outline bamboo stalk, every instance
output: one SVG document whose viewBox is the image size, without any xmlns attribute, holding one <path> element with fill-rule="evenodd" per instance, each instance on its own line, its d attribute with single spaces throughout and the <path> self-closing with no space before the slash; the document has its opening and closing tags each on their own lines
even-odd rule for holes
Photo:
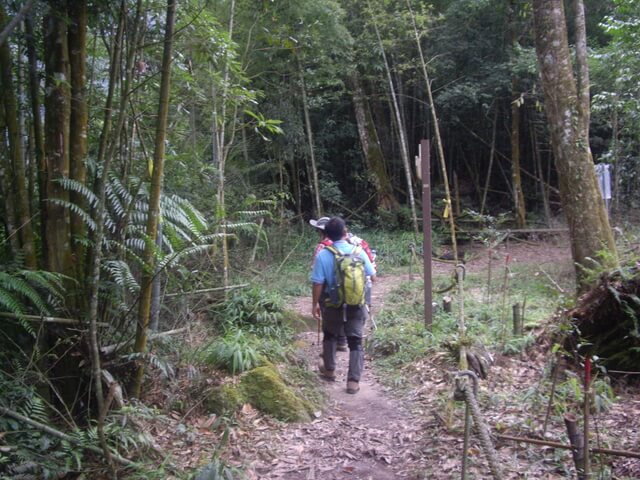
<svg viewBox="0 0 640 480">
<path fill-rule="evenodd" d="M 66 325 L 83 325 L 87 323 L 80 320 L 64 318 L 45 316 L 32 315 L 20 314 L 15 314 L 7 312 L 0 312 L 0 317 L 6 318 L 17 319 L 21 319 L 32 322 L 51 323 L 61 324 Z M 106 327 L 110 326 L 110 324 L 103 322 L 97 322 L 96 325 L 102 327 Z"/>
<path fill-rule="evenodd" d="M 207 293 L 219 291 L 233 290 L 243 288 L 248 286 L 251 284 L 246 283 L 242 284 L 232 285 L 229 286 L 195 290 L 187 292 L 176 292 L 168 294 L 165 294 L 165 298 L 177 297 Z"/>
</svg>

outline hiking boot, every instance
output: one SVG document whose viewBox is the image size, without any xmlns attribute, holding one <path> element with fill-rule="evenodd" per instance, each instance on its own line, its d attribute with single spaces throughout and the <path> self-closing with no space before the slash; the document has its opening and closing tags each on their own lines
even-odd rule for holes
<svg viewBox="0 0 640 480">
<path fill-rule="evenodd" d="M 328 370 L 323 366 L 325 365 L 319 365 L 318 369 L 319 367 L 320 376 L 324 379 L 328 381 L 335 381 L 336 377 L 335 371 L 333 370 Z"/>
<path fill-rule="evenodd" d="M 359 391 L 360 387 L 359 386 L 359 382 L 351 380 L 350 379 L 347 383 L 347 388 L 346 390 L 348 394 L 355 394 Z"/>
<path fill-rule="evenodd" d="M 344 352 L 348 351 L 348 345 L 346 344 L 338 344 L 336 348 L 338 352 L 339 351 Z"/>
</svg>

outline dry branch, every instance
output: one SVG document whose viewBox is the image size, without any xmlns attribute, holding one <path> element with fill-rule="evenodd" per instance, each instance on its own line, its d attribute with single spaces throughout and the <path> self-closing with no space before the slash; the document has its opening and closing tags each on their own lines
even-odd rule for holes
<svg viewBox="0 0 640 480">
<path fill-rule="evenodd" d="M 224 287 L 219 287 L 204 289 L 195 290 L 187 292 L 178 292 L 166 294 L 165 297 L 168 298 L 179 296 L 185 296 L 212 292 L 232 290 L 242 288 L 249 286 L 249 283 L 244 284 L 232 285 Z"/>
<path fill-rule="evenodd" d="M 125 347 L 130 345 L 134 342 L 133 338 L 125 342 L 101 347 L 100 350 L 101 354 L 107 356 L 113 353 L 117 350 Z M 152 341 L 161 338 L 181 333 L 187 331 L 187 326 L 182 328 L 176 329 L 158 333 L 152 334 L 148 336 L 147 341 Z"/>
</svg>

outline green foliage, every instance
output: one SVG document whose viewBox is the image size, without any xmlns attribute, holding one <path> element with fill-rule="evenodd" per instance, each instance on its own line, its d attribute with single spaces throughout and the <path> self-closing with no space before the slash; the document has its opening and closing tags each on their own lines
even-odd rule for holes
<svg viewBox="0 0 640 480">
<path fill-rule="evenodd" d="M 37 271 L 13 269 L 5 271 L 0 270 L 0 309 L 18 316 L 17 319 L 26 331 L 35 336 L 33 328 L 21 315 L 29 313 L 34 313 L 40 315 L 50 315 L 54 308 L 62 303 L 64 289 L 62 283 L 65 276 L 45 271 Z"/>
<path fill-rule="evenodd" d="M 290 330 L 284 323 L 284 300 L 274 291 L 268 291 L 261 288 L 254 287 L 246 289 L 239 289 L 230 293 L 228 298 L 218 306 L 215 307 L 214 315 L 224 331 L 232 331 L 236 329 L 241 329 L 249 333 L 262 337 L 289 338 Z"/>
<path fill-rule="evenodd" d="M 255 367 L 261 363 L 260 356 L 255 346 L 255 340 L 246 335 L 241 329 L 235 331 L 231 331 L 221 338 L 217 338 L 204 349 L 203 354 L 203 360 L 207 363 L 219 368 L 223 368 L 232 374 L 241 373 Z"/>
</svg>

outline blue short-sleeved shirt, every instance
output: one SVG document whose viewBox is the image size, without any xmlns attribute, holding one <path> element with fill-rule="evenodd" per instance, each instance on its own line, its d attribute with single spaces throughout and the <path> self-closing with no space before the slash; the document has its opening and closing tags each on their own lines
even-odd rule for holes
<svg viewBox="0 0 640 480">
<path fill-rule="evenodd" d="M 335 262 L 333 253 L 324 247 L 318 254 L 315 260 L 310 278 L 314 284 L 325 284 L 325 292 L 335 283 Z M 344 240 L 340 240 L 333 243 L 333 246 L 342 253 L 352 253 L 357 247 Z M 360 248 L 360 256 L 364 261 L 366 276 L 374 276 L 376 272 L 368 257 L 362 248 Z"/>
</svg>

